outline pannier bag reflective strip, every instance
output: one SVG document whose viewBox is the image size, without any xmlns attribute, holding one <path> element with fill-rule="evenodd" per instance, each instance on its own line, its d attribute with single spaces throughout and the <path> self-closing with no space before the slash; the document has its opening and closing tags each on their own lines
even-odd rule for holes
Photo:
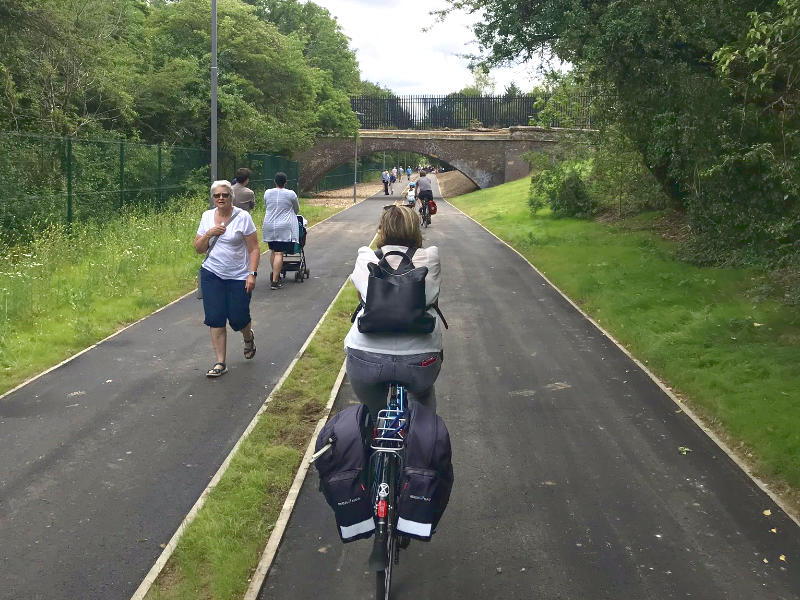
<svg viewBox="0 0 800 600">
<path fill-rule="evenodd" d="M 430 538 L 432 534 L 432 523 L 419 523 L 400 517 L 399 516 L 397 528 L 400 532 L 420 538 Z"/>
<path fill-rule="evenodd" d="M 371 515 L 370 518 L 355 524 L 347 526 L 341 525 L 339 526 L 341 539 L 346 542 L 365 537 L 369 537 L 375 528 L 374 520 Z M 362 534 L 369 534 L 366 536 Z"/>
<path fill-rule="evenodd" d="M 333 510 L 339 534 L 343 542 L 370 537 L 375 528 L 371 505 L 366 487 L 366 474 L 371 451 L 369 441 L 373 426 L 372 418 L 364 404 L 346 408 L 334 416 L 322 429 L 317 439 L 315 449 L 319 452 L 325 445 L 330 444 L 330 449 L 319 455 L 315 462 L 320 478 L 320 489 Z"/>
</svg>

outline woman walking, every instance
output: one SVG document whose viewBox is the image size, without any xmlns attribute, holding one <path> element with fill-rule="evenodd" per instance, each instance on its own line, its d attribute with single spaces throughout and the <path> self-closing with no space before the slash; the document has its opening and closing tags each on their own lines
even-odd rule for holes
<svg viewBox="0 0 800 600">
<path fill-rule="evenodd" d="M 299 242 L 299 225 L 297 217 L 299 210 L 298 198 L 294 191 L 285 189 L 287 178 L 286 174 L 282 172 L 277 172 L 274 178 L 276 187 L 265 191 L 264 196 L 266 210 L 262 229 L 263 241 L 267 242 L 271 253 L 270 259 L 272 274 L 271 272 L 270 286 L 273 290 L 281 287 L 280 274 L 283 267 L 283 253 L 294 253 L 295 243 Z"/>
<path fill-rule="evenodd" d="M 226 364 L 227 322 L 234 331 L 242 331 L 245 359 L 252 359 L 256 352 L 249 307 L 252 290 L 255 286 L 260 253 L 255 225 L 249 212 L 233 207 L 233 188 L 227 180 L 219 180 L 210 185 L 215 208 L 203 212 L 193 245 L 198 254 L 207 253 L 200 272 L 205 318 L 204 323 L 210 327 L 211 340 L 217 362 L 205 373 L 209 377 L 219 377 L 228 371 Z"/>
</svg>

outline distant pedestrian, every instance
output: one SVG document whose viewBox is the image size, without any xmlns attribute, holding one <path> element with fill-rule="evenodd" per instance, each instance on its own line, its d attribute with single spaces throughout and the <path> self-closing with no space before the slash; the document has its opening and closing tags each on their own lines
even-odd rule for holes
<svg viewBox="0 0 800 600">
<path fill-rule="evenodd" d="M 409 180 L 410 180 L 411 176 L 413 171 L 411 166 L 408 166 L 406 170 L 406 173 Z"/>
<path fill-rule="evenodd" d="M 384 187 L 384 191 L 385 195 L 389 195 L 390 194 L 389 189 L 389 173 L 388 171 L 384 169 L 383 173 L 382 171 L 381 179 L 383 183 Z"/>
<path fill-rule="evenodd" d="M 194 242 L 194 248 L 198 254 L 207 253 L 200 272 L 205 317 L 204 322 L 210 329 L 211 340 L 217 362 L 205 373 L 209 377 L 219 377 L 228 371 L 226 365 L 227 323 L 235 331 L 241 331 L 244 343 L 244 357 L 251 360 L 256 352 L 249 307 L 252 292 L 256 283 L 257 270 L 260 259 L 260 250 L 255 226 L 249 212 L 234 207 L 232 186 L 228 181 L 220 180 L 211 184 L 211 192 L 215 208 L 203 212 Z"/>
<path fill-rule="evenodd" d="M 396 166 L 392 168 L 391 174 L 394 179 L 391 181 L 393 182 L 398 180 L 398 170 Z"/>
<path fill-rule="evenodd" d="M 287 178 L 286 174 L 282 172 L 277 172 L 274 178 L 276 187 L 265 191 L 264 196 L 266 210 L 262 230 L 263 241 L 267 242 L 271 252 L 270 262 L 272 269 L 270 280 L 270 288 L 275 290 L 281 287 L 280 274 L 283 267 L 283 255 L 294 253 L 295 243 L 299 243 L 299 225 L 297 217 L 299 210 L 298 197 L 294 191 L 285 189 Z"/>
<path fill-rule="evenodd" d="M 249 169 L 243 167 L 236 170 L 235 182 L 232 187 L 233 193 L 233 206 L 251 212 L 255 205 L 254 192 L 248 186 L 251 173 Z"/>
</svg>

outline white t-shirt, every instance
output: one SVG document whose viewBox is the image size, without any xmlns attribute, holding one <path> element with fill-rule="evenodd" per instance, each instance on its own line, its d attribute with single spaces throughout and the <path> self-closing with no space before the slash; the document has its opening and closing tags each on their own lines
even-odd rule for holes
<svg viewBox="0 0 800 600">
<path fill-rule="evenodd" d="M 358 318 L 363 310 L 359 312 L 344 341 L 344 347 L 370 352 L 395 355 L 419 354 L 429 352 L 438 352 L 442 350 L 442 330 L 440 320 L 435 310 L 431 309 L 428 312 L 436 318 L 435 329 L 429 334 L 363 334 L 358 329 Z M 431 305 L 438 300 L 441 281 L 441 270 L 437 246 L 418 249 L 412 258 L 415 267 L 427 266 L 429 270 L 425 280 L 426 304 Z M 359 248 L 353 271 L 350 277 L 362 298 L 366 301 L 369 273 L 367 264 L 380 262 L 373 250 L 365 246 Z M 387 245 L 382 248 L 384 253 L 396 250 L 405 252 L 409 248 L 402 246 Z M 402 259 L 398 256 L 390 256 L 386 258 L 392 268 L 396 268 Z"/>
<path fill-rule="evenodd" d="M 246 280 L 249 272 L 249 260 L 246 243 L 245 236 L 255 233 L 256 229 L 250 213 L 244 210 L 234 208 L 238 213 L 227 226 L 225 233 L 220 236 L 202 266 L 223 279 Z M 204 211 L 196 235 L 203 235 L 214 226 L 214 215 L 217 208 Z"/>
</svg>

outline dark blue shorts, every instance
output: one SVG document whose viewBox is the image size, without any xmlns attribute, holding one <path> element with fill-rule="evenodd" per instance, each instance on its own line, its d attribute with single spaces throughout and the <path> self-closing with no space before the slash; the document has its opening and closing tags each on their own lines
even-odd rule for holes
<svg viewBox="0 0 800 600">
<path fill-rule="evenodd" d="M 211 327 L 225 327 L 228 321 L 233 331 L 239 331 L 247 325 L 251 319 L 249 308 L 250 304 L 251 294 L 245 291 L 245 280 L 223 279 L 201 267 L 201 280 L 205 317 L 204 324 Z"/>
<path fill-rule="evenodd" d="M 295 254 L 295 242 L 274 241 L 270 241 L 268 244 L 269 249 L 273 251 L 278 252 L 289 254 Z"/>
</svg>

